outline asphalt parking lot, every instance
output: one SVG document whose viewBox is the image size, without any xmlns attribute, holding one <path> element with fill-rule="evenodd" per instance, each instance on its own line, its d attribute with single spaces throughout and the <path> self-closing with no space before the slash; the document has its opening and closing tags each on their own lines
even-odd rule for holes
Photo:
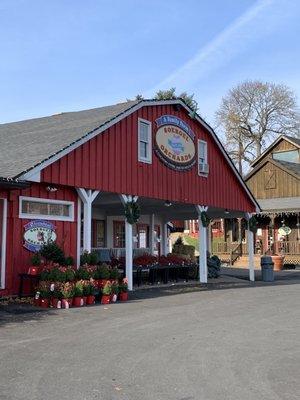
<svg viewBox="0 0 300 400">
<path fill-rule="evenodd" d="M 127 303 L 78 309 L 59 310 L 10 316 L 0 319 L 0 400 L 46 399 L 55 400 L 125 399 L 130 400 L 273 400 L 282 399 L 291 400 L 300 398 L 299 370 L 300 366 L 300 319 L 299 302 L 300 279 L 296 275 L 281 283 L 265 285 L 249 284 L 199 290 L 183 290 L 172 295 L 135 296 L 134 300 Z"/>
</svg>

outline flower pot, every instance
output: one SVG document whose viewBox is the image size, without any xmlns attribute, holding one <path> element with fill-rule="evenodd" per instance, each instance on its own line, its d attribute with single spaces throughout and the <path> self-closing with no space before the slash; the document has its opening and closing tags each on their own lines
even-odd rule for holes
<svg viewBox="0 0 300 400">
<path fill-rule="evenodd" d="M 117 294 L 112 294 L 110 298 L 110 300 L 112 303 L 117 301 Z"/>
<path fill-rule="evenodd" d="M 122 301 L 127 301 L 128 299 L 128 292 L 122 292 L 120 293 L 119 294 L 119 300 Z"/>
<path fill-rule="evenodd" d="M 75 307 L 79 307 L 83 306 L 83 297 L 79 297 L 77 296 L 73 298 L 73 303 L 71 304 Z"/>
<path fill-rule="evenodd" d="M 284 256 L 277 255 L 273 255 L 275 256 L 272 256 L 272 260 L 274 264 L 274 271 L 279 271 L 283 269 L 284 260 Z"/>
<path fill-rule="evenodd" d="M 53 308 L 61 308 L 61 300 L 58 298 L 52 298 L 51 300 L 51 304 Z"/>
<path fill-rule="evenodd" d="M 101 304 L 109 304 L 110 302 L 110 297 L 112 296 L 108 295 L 102 295 L 101 302 Z"/>
<path fill-rule="evenodd" d="M 85 306 L 87 303 L 87 296 L 83 296 L 83 305 Z"/>
<path fill-rule="evenodd" d="M 62 308 L 68 309 L 69 308 L 73 305 L 72 304 L 73 299 L 71 298 L 67 299 L 62 299 Z"/>
<path fill-rule="evenodd" d="M 86 303 L 87 305 L 91 305 L 95 303 L 95 296 L 91 295 L 89 295 L 88 297 L 87 295 Z"/>
<path fill-rule="evenodd" d="M 48 308 L 49 306 L 49 299 L 45 298 L 41 298 L 40 301 L 40 307 L 44 308 Z"/>
<path fill-rule="evenodd" d="M 39 298 L 34 298 L 34 305 L 38 307 L 40 306 L 40 300 L 42 300 L 38 297 Z"/>
</svg>

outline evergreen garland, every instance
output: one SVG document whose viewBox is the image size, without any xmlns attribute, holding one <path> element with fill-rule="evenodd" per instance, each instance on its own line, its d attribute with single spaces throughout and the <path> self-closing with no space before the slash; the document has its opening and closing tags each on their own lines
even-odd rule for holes
<svg viewBox="0 0 300 400">
<path fill-rule="evenodd" d="M 125 215 L 127 222 L 131 224 L 132 225 L 139 221 L 140 215 L 140 208 L 136 201 L 130 201 L 126 203 L 125 208 Z"/>
<path fill-rule="evenodd" d="M 202 224 L 204 227 L 208 227 L 210 223 L 211 219 L 208 215 L 206 211 L 202 211 L 200 215 Z"/>
<path fill-rule="evenodd" d="M 257 232 L 258 222 L 256 216 L 252 216 L 249 220 L 248 225 L 249 223 L 249 230 L 255 234 Z"/>
</svg>

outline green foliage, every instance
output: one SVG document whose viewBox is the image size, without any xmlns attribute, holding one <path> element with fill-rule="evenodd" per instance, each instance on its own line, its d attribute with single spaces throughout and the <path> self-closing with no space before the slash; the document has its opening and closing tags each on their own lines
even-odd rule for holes
<svg viewBox="0 0 300 400">
<path fill-rule="evenodd" d="M 118 283 L 115 282 L 111 284 L 111 293 L 114 294 L 118 294 L 119 292 L 119 287 Z"/>
<path fill-rule="evenodd" d="M 70 298 L 74 296 L 74 285 L 69 282 L 65 282 L 61 287 L 61 294 L 62 298 L 66 299 Z"/>
<path fill-rule="evenodd" d="M 98 256 L 96 252 L 95 251 L 88 253 L 90 252 L 84 251 L 80 258 L 80 265 L 96 265 L 98 261 Z"/>
<path fill-rule="evenodd" d="M 110 270 L 110 279 L 114 280 L 118 280 L 120 275 L 118 269 L 119 268 L 114 268 Z"/>
<path fill-rule="evenodd" d="M 140 208 L 137 202 L 134 201 L 130 201 L 126 203 L 125 208 L 125 216 L 128 223 L 132 225 L 138 221 L 140 217 Z"/>
<path fill-rule="evenodd" d="M 66 281 L 73 281 L 75 278 L 75 270 L 74 272 L 73 268 L 68 267 L 66 270 Z"/>
<path fill-rule="evenodd" d="M 175 242 L 174 245 L 183 245 L 184 244 L 183 239 L 180 235 Z"/>
<path fill-rule="evenodd" d="M 111 295 L 112 291 L 111 284 L 110 282 L 107 282 L 102 289 L 102 294 L 105 295 Z"/>
<path fill-rule="evenodd" d="M 157 100 L 165 100 L 182 99 L 185 103 L 187 105 L 195 112 L 197 112 L 198 107 L 197 103 L 194 98 L 194 94 L 189 95 L 187 92 L 183 92 L 177 96 L 176 92 L 176 88 L 173 87 L 167 90 L 159 90 L 156 94 L 154 98 Z"/>
<path fill-rule="evenodd" d="M 65 260 L 64 265 L 69 266 L 73 266 L 74 264 L 74 259 L 70 256 L 66 257 Z"/>
<path fill-rule="evenodd" d="M 39 253 L 35 253 L 31 258 L 31 264 L 34 266 L 40 266 L 41 264 L 41 257 Z"/>
<path fill-rule="evenodd" d="M 83 295 L 83 290 L 84 286 L 82 281 L 78 281 L 75 283 L 74 290 L 74 296 L 77 297 L 82 297 Z"/>
<path fill-rule="evenodd" d="M 220 259 L 216 256 L 215 255 L 211 257 L 209 258 L 207 258 L 208 276 L 208 278 L 218 278 L 220 275 L 220 271 L 221 263 Z"/>
<path fill-rule="evenodd" d="M 177 240 L 175 242 L 172 249 L 172 253 L 182 256 L 186 256 L 185 257 L 190 259 L 193 260 L 195 256 L 195 247 L 193 246 L 184 244 L 183 240 L 181 236 L 179 236 Z"/>
<path fill-rule="evenodd" d="M 204 227 L 208 227 L 210 223 L 211 219 L 208 215 L 206 211 L 202 211 L 200 215 L 202 224 Z"/>
<path fill-rule="evenodd" d="M 99 278 L 97 279 L 109 279 L 110 277 L 110 272 L 109 268 L 107 264 L 104 263 L 102 264 L 98 267 L 98 274 Z"/>
<path fill-rule="evenodd" d="M 91 273 L 88 271 L 89 270 L 83 267 L 80 267 L 76 272 L 76 278 L 82 280 L 87 280 L 91 278 Z"/>
<path fill-rule="evenodd" d="M 65 262 L 65 258 L 63 250 L 62 250 L 55 242 L 51 241 L 43 245 L 40 251 L 40 255 L 45 258 L 48 262 L 51 261 L 58 264 L 63 265 Z"/>
<path fill-rule="evenodd" d="M 249 220 L 249 227 L 250 231 L 254 233 L 254 235 L 257 231 L 258 226 L 258 222 L 256 216 L 252 216 Z"/>
</svg>

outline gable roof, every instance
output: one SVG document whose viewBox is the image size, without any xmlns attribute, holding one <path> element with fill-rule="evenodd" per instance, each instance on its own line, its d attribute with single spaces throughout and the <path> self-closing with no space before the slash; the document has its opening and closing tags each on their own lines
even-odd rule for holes
<svg viewBox="0 0 300 400">
<path fill-rule="evenodd" d="M 105 123 L 113 119 L 140 102 L 138 101 L 129 101 L 129 102 L 98 108 L 76 112 L 68 112 L 45 117 L 10 123 L 0 124 L 0 177 L 16 177 L 54 155 L 58 153 Z"/>
<path fill-rule="evenodd" d="M 70 112 L 34 119 L 0 125 L 0 177 L 7 177 L 26 180 L 35 180 L 35 175 L 41 170 L 91 139 L 134 112 L 143 106 L 166 105 L 180 105 L 202 125 L 212 136 L 241 185 L 259 212 L 260 207 L 231 160 L 213 129 L 181 99 L 171 100 L 144 100 L 130 101 L 109 106 L 76 112 Z"/>
<path fill-rule="evenodd" d="M 280 135 L 264 152 L 251 163 L 251 167 L 253 167 L 257 165 L 275 146 L 282 140 L 285 140 L 296 146 L 300 148 L 300 138 L 297 138 L 285 135 Z"/>
<path fill-rule="evenodd" d="M 245 179 L 246 182 L 248 180 L 268 162 L 274 165 L 288 173 L 298 179 L 300 179 L 300 164 L 287 162 L 286 161 L 276 160 L 271 157 L 266 157 L 263 161 L 255 166 L 247 175 L 244 179 Z"/>
</svg>

